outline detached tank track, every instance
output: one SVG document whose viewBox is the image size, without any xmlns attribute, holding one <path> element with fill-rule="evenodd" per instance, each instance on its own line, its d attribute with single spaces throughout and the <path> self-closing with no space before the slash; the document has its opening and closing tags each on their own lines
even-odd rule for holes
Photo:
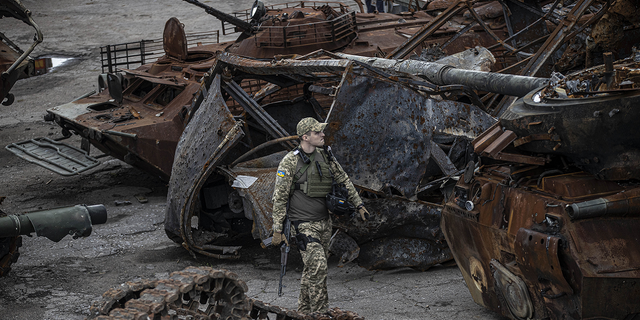
<svg viewBox="0 0 640 320">
<path fill-rule="evenodd" d="M 108 320 L 140 320 L 144 319 L 159 320 L 190 319 L 230 320 L 267 319 L 269 315 L 275 315 L 275 320 L 287 320 L 291 319 L 306 320 L 326 320 L 330 319 L 349 320 L 365 320 L 354 312 L 341 310 L 337 308 L 332 309 L 322 314 L 317 313 L 306 315 L 293 310 L 272 306 L 266 303 L 246 297 L 245 293 L 248 289 L 247 285 L 234 273 L 226 270 L 219 270 L 208 267 L 188 267 L 182 271 L 173 272 L 167 279 L 157 280 L 142 279 L 126 282 L 119 287 L 111 289 L 104 293 L 101 300 L 93 303 L 90 309 L 91 314 L 87 319 Z"/>
</svg>

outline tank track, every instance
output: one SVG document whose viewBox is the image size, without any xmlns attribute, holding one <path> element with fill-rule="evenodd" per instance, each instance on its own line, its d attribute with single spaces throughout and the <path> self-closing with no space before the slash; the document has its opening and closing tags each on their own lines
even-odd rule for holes
<svg viewBox="0 0 640 320">
<path fill-rule="evenodd" d="M 245 296 L 248 287 L 235 273 L 225 270 L 220 270 L 207 267 L 188 267 L 182 271 L 173 272 L 167 279 L 155 280 L 141 279 L 127 282 L 116 288 L 112 288 L 103 294 L 102 299 L 93 303 L 90 309 L 91 314 L 87 319 L 106 320 L 140 320 L 144 319 L 159 320 L 190 319 L 230 320 L 267 319 L 274 315 L 276 320 L 287 320 L 291 319 L 306 320 L 326 320 L 330 319 L 351 320 L 365 320 L 354 312 L 341 310 L 337 308 L 332 309 L 325 313 L 317 313 L 306 315 L 296 311 L 271 305 Z"/>
</svg>

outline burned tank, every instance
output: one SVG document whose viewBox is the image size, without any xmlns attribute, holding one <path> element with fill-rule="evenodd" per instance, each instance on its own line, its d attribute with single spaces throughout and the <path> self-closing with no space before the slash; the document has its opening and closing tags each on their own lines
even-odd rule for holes
<svg viewBox="0 0 640 320">
<path fill-rule="evenodd" d="M 0 100 L 5 107 L 14 103 L 15 97 L 9 92 L 17 80 L 32 76 L 35 68 L 33 59 L 28 55 L 34 50 L 37 45 L 43 41 L 43 35 L 35 21 L 31 17 L 31 11 L 24 7 L 20 0 L 2 0 L 0 3 L 0 18 L 10 17 L 21 21 L 34 28 L 36 32 L 33 44 L 25 51 L 21 49 L 13 42 L 2 33 L 0 44 L 0 72 L 2 72 L 0 78 Z"/>
<path fill-rule="evenodd" d="M 88 237 L 91 233 L 93 225 L 104 224 L 107 219 L 107 215 L 106 208 L 102 205 L 76 205 L 76 206 L 51 209 L 38 211 L 17 215 L 8 215 L 0 210 L 0 277 L 4 276 L 10 271 L 12 263 L 16 262 L 19 256 L 19 249 L 22 244 L 22 235 L 30 235 L 35 232 L 37 236 L 43 236 L 54 242 L 58 242 L 67 235 L 72 235 L 74 239 L 81 237 Z"/>
<path fill-rule="evenodd" d="M 340 3 L 324 3 L 320 6 L 304 2 L 266 6 L 263 13 L 259 3 L 236 18 L 199 4 L 223 20 L 223 34 L 229 22 L 241 34 L 236 42 L 207 44 L 195 35 L 187 35 L 178 19 L 169 19 L 164 30 L 162 57 L 148 64 L 148 42 L 139 42 L 136 47 L 104 46 L 103 66 L 112 73 L 99 76 L 99 93 L 87 95 L 67 104 L 49 109 L 46 119 L 56 121 L 66 135 L 77 134 L 83 138 L 82 149 L 88 153 L 90 145 L 170 182 L 166 228 L 168 235 L 192 251 L 220 258 L 238 258 L 242 236 L 264 239 L 270 234 L 270 191 L 279 157 L 294 147 L 296 137 L 290 134 L 300 118 L 335 119 L 328 132 L 335 146 L 346 146 L 336 154 L 368 200 L 367 206 L 379 213 L 373 220 L 363 224 L 347 217 L 335 220 L 348 262 L 358 256 L 360 264 L 370 269 L 409 266 L 421 269 L 452 259 L 439 227 L 442 197 L 438 185 L 463 168 L 470 156 L 469 142 L 496 121 L 486 111 L 501 109 L 493 106 L 502 100 L 488 88 L 475 88 L 445 81 L 436 85 L 410 73 L 416 70 L 396 70 L 393 65 L 381 68 L 343 59 L 326 50 L 314 51 L 320 45 L 339 53 L 400 58 L 419 54 L 437 42 L 442 52 L 450 55 L 472 46 L 470 57 L 482 59 L 485 50 L 475 48 L 479 44 L 492 45 L 502 67 L 540 45 L 532 40 L 550 14 L 534 20 L 527 12 L 534 1 L 511 8 L 512 17 L 523 17 L 506 26 L 499 23 L 502 15 L 476 13 L 476 1 L 454 2 L 441 10 L 394 14 L 356 14 Z M 8 147 L 22 156 L 57 169 L 64 174 L 76 174 L 97 163 L 78 149 L 67 163 L 56 162 L 42 150 L 62 149 L 53 142 L 38 138 Z M 368 147 L 353 144 L 361 134 L 379 134 L 389 139 L 380 145 L 372 135 Z M 379 120 L 384 131 L 359 132 L 350 128 L 364 128 Z M 136 69 L 128 68 L 135 55 L 143 65 Z M 281 59 L 273 55 L 298 53 L 295 59 Z M 380 163 L 371 152 L 379 152 L 386 160 Z M 535 60 L 537 66 L 545 66 L 546 56 Z M 586 9 L 581 5 L 573 14 L 580 17 Z M 364 170 L 356 165 L 361 162 L 376 170 Z M 269 59 L 243 60 L 250 55 Z M 389 106 L 406 106 L 390 113 Z M 475 90 L 490 92 L 480 98 Z M 493 55 L 487 70 L 495 68 Z M 508 90 L 499 94 L 507 96 L 516 94 Z M 340 58 L 330 62 L 326 58 Z"/>
<path fill-rule="evenodd" d="M 194 0 L 190 0 L 223 21 L 223 33 L 238 31 L 240 35 L 236 41 L 216 43 L 220 33 L 187 34 L 178 19 L 170 19 L 165 26 L 163 39 L 105 46 L 101 49 L 104 72 L 121 74 L 110 81 L 105 73 L 99 77 L 98 91 L 79 98 L 67 104 L 49 109 L 45 120 L 54 121 L 63 128 L 63 135 L 77 134 L 83 137 L 83 149 L 88 152 L 92 145 L 104 152 L 168 181 L 171 174 L 174 151 L 185 126 L 201 101 L 199 90 L 204 76 L 215 61 L 215 52 L 222 51 L 253 58 L 272 59 L 276 56 L 309 53 L 321 49 L 365 56 L 385 56 L 406 42 L 403 52 L 392 55 L 398 57 L 419 53 L 421 49 L 435 43 L 449 41 L 441 47 L 444 53 L 453 54 L 481 45 L 493 44 L 507 36 L 502 29 L 485 26 L 489 32 L 473 23 L 464 29 L 462 12 L 474 3 L 457 4 L 443 16 L 434 17 L 423 11 L 397 14 L 388 13 L 375 15 L 351 12 L 348 6 L 338 2 L 298 2 L 267 6 L 255 5 L 257 16 L 249 10 L 229 15 Z M 299 85 L 285 90 L 273 87 L 261 94 L 260 102 L 264 104 L 300 96 L 304 88 Z M 239 83 L 244 90 L 253 96 L 268 83 L 268 78 Z M 329 109 L 331 99 L 319 100 L 316 108 Z M 230 101 L 234 115 L 242 115 L 245 110 Z M 78 164 L 67 173 L 74 174 L 83 170 L 83 166 Z M 43 148 L 51 147 L 49 141 L 38 141 Z M 420 39 L 407 42 L 413 35 L 419 35 Z M 161 52 L 152 51 L 162 43 Z M 135 69 L 129 68 L 137 63 L 143 65 Z M 283 125 L 291 120 L 282 120 Z"/>
<path fill-rule="evenodd" d="M 471 162 L 450 193 L 442 213 L 442 229 L 474 301 L 512 319 L 632 319 L 640 316 L 640 305 L 637 298 L 640 294 L 640 260 L 637 231 L 640 226 L 638 153 L 640 142 L 634 133 L 638 123 L 636 103 L 640 97 L 639 85 L 635 72 L 640 65 L 637 53 L 631 58 L 614 63 L 611 54 L 604 54 L 605 64 L 566 76 L 554 75 L 550 84 L 532 91 L 509 107 L 496 124 L 473 141 L 474 150 L 481 157 L 475 163 Z"/>
<path fill-rule="evenodd" d="M 248 235 L 264 240 L 270 233 L 270 195 L 255 198 L 229 186 L 241 173 L 239 164 L 252 160 L 262 166 L 247 171 L 262 172 L 260 183 L 272 188 L 273 167 L 281 153 L 294 147 L 293 127 L 301 117 L 312 116 L 321 119 L 327 116 L 333 100 L 334 86 L 339 86 L 344 68 L 334 69 L 332 74 L 317 73 L 307 77 L 292 68 L 285 74 L 235 73 L 221 69 L 210 70 L 221 56 L 215 52 L 226 52 L 232 60 L 238 54 L 273 58 L 274 55 L 289 53 L 307 54 L 320 47 L 367 55 L 382 55 L 406 41 L 407 37 L 421 29 L 420 25 L 431 25 L 430 32 L 437 32 L 450 40 L 462 27 L 442 27 L 445 22 L 422 12 L 401 14 L 356 14 L 340 3 L 324 3 L 313 6 L 306 2 L 268 6 L 260 17 L 246 14 L 241 22 L 212 8 L 206 8 L 242 32 L 237 42 L 204 44 L 188 48 L 187 43 L 205 41 L 186 34 L 181 23 L 174 18 L 167 22 L 162 42 L 164 55 L 156 61 L 134 69 L 126 69 L 121 59 L 132 53 L 117 46 L 103 47 L 107 71 L 119 70 L 121 75 L 105 74 L 99 78 L 99 92 L 48 110 L 47 120 L 54 120 L 63 128 L 63 135 L 80 134 L 83 138 L 82 149 L 66 149 L 58 162 L 48 154 L 63 149 L 58 142 L 46 139 L 36 139 L 14 144 L 7 149 L 66 175 L 77 174 L 98 163 L 86 155 L 90 145 L 161 178 L 187 182 L 169 194 L 168 235 L 191 250 L 221 258 L 238 258 L 237 236 Z M 393 228 L 426 220 L 429 228 L 418 245 L 406 246 L 410 252 L 435 252 L 436 259 L 425 259 L 429 254 L 411 255 L 419 258 L 404 263 L 378 264 L 385 259 L 383 253 L 375 255 L 364 265 L 383 268 L 398 265 L 408 265 L 425 269 L 434 264 L 451 259 L 438 227 L 440 207 L 425 204 L 415 205 L 408 200 L 416 192 L 405 185 L 400 193 L 406 203 L 381 204 L 380 209 L 395 220 L 383 234 L 388 235 Z M 231 166 L 231 170 L 212 173 L 192 172 L 174 166 L 176 161 L 184 161 L 176 151 L 179 145 L 196 142 L 183 131 L 190 122 L 194 128 L 217 128 L 197 137 L 200 150 L 205 150 L 205 145 L 216 147 L 197 154 L 205 158 L 215 154 L 218 147 L 230 156 L 210 167 Z M 458 119 L 471 111 L 478 122 L 463 124 L 466 140 L 490 126 L 493 120 L 483 112 L 452 103 L 448 112 Z M 476 44 L 487 39 L 477 32 L 459 35 L 451 41 L 450 50 Z M 367 234 L 384 220 L 380 219 L 362 231 L 361 243 L 377 237 Z M 452 156 L 456 162 L 463 156 L 466 144 L 457 142 Z M 211 92 L 220 92 L 225 107 L 211 105 Z M 231 129 L 246 136 L 240 140 L 224 140 Z M 222 88 L 211 86 L 217 76 L 233 79 L 222 83 Z M 216 112 L 211 118 L 196 118 L 196 112 Z M 137 52 L 142 60 L 148 52 L 141 42 Z M 371 188 L 375 193 L 394 192 L 393 188 Z M 453 141 L 447 135 L 443 141 L 448 152 Z M 461 88 L 446 88 L 446 93 L 456 93 Z M 460 13 L 465 7 L 459 4 L 453 11 Z M 396 214 L 401 211 L 413 212 L 406 217 Z M 445 164 L 447 155 L 442 151 L 440 159 Z M 385 41 L 380 37 L 381 31 L 389 34 Z M 431 174 L 439 175 L 436 164 Z M 409 96 L 420 96 L 416 91 Z M 261 163 L 270 154 L 269 161 Z M 356 242 L 351 239 L 351 249 Z"/>
</svg>

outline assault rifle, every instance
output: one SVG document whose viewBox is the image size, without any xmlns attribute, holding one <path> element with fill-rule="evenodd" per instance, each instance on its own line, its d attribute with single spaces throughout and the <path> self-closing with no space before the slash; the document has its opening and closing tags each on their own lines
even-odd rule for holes
<svg viewBox="0 0 640 320">
<path fill-rule="evenodd" d="M 286 273 L 286 267 L 288 258 L 288 254 L 290 251 L 290 247 L 289 243 L 291 240 L 291 223 L 288 217 L 285 217 L 283 229 L 283 234 L 286 240 L 281 245 L 281 266 L 278 291 L 278 296 L 282 296 L 282 290 L 283 286 L 282 281 Z"/>
<path fill-rule="evenodd" d="M 286 240 L 282 242 L 280 250 L 281 250 L 281 269 L 279 283 L 278 292 L 278 296 L 282 296 L 282 288 L 285 286 L 281 283 L 286 273 L 286 267 L 288 259 L 288 254 L 290 251 L 291 231 L 291 222 L 288 217 L 285 217 L 283 229 L 283 234 Z M 262 243 L 263 248 L 265 248 L 272 245 L 273 236 L 263 240 Z"/>
</svg>

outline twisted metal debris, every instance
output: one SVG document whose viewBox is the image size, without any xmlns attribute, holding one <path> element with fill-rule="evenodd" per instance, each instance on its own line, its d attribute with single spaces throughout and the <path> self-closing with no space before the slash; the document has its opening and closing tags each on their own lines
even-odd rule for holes
<svg viewBox="0 0 640 320">
<path fill-rule="evenodd" d="M 188 267 L 184 270 L 171 273 L 168 278 L 155 280 L 139 279 L 127 282 L 104 293 L 101 300 L 94 302 L 90 308 L 91 315 L 87 319 L 106 320 L 123 320 L 156 319 L 170 320 L 177 319 L 199 319 L 222 320 L 267 319 L 272 316 L 279 320 L 328 320 L 332 319 L 349 320 L 365 320 L 354 312 L 334 308 L 325 313 L 302 314 L 297 311 L 275 306 L 247 297 L 245 294 L 248 289 L 246 283 L 238 278 L 237 274 L 226 270 L 220 270 L 207 267 Z"/>
</svg>

